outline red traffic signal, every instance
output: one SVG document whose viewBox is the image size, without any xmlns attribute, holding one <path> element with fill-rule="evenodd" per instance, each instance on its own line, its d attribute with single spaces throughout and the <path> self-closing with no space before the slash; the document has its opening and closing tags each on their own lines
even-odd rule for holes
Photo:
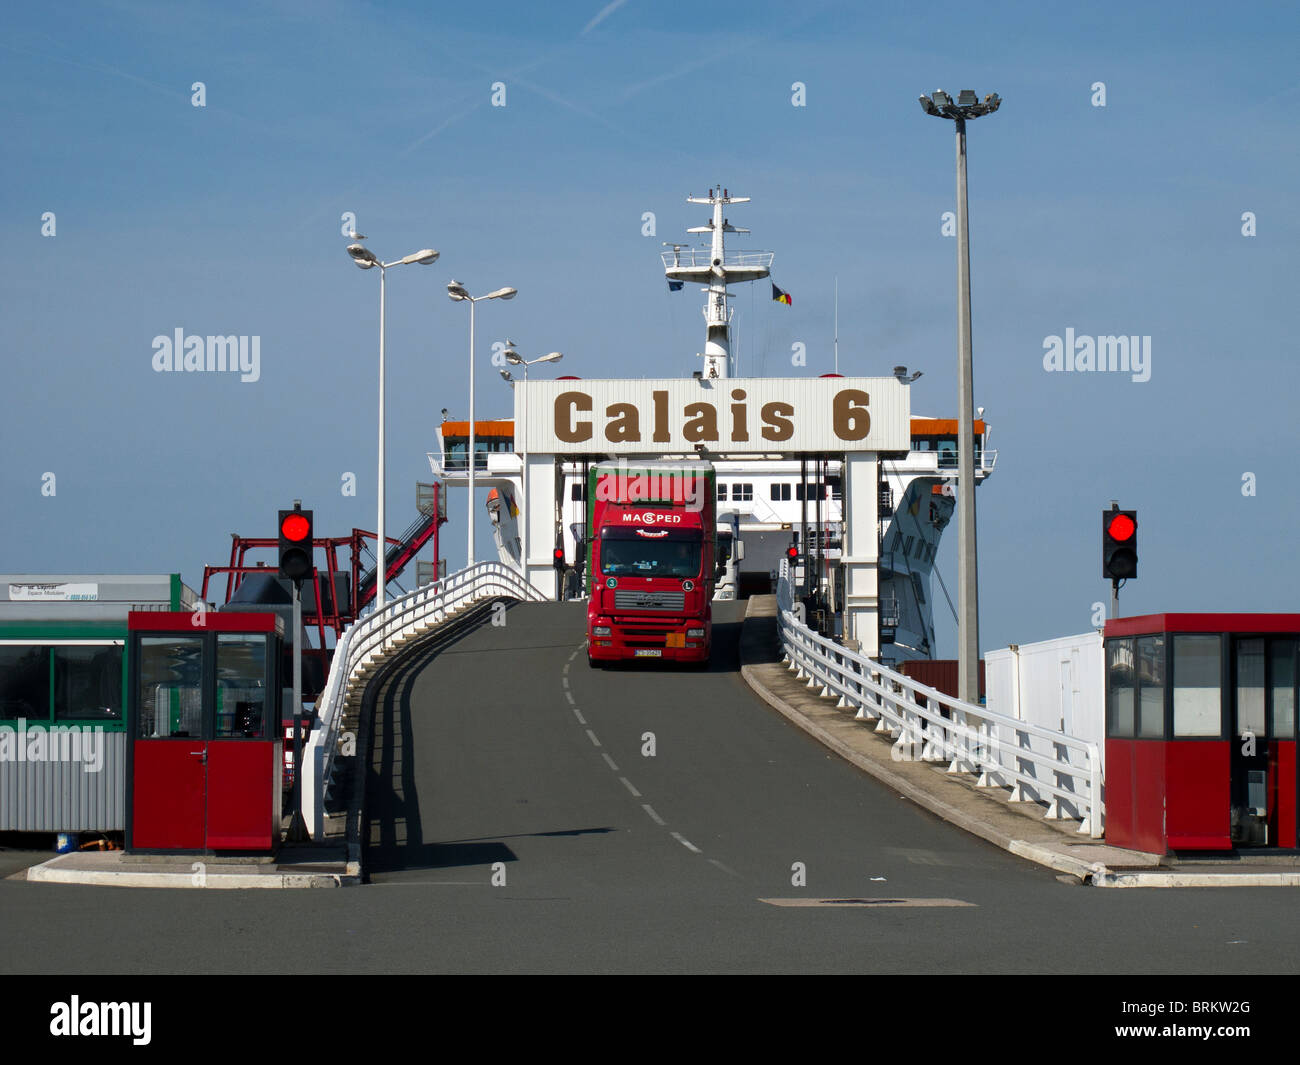
<svg viewBox="0 0 1300 1065">
<path fill-rule="evenodd" d="M 278 542 L 279 576 L 299 582 L 313 574 L 313 511 L 303 511 L 300 504 L 295 504 L 294 510 L 282 510 L 278 512 Z"/>
<path fill-rule="evenodd" d="M 787 548 L 786 557 L 792 562 L 798 561 L 799 553 L 797 546 L 792 545 Z"/>
<path fill-rule="evenodd" d="M 286 513 L 282 512 L 282 518 L 280 528 L 280 536 L 295 543 L 299 543 L 311 536 L 311 521 L 299 511 Z"/>
<path fill-rule="evenodd" d="M 1136 533 L 1136 522 L 1130 514 L 1125 512 L 1120 512 L 1111 516 L 1106 527 L 1106 535 L 1116 542 L 1122 542 L 1130 540 Z"/>
<path fill-rule="evenodd" d="M 1137 526 L 1136 511 L 1114 508 L 1103 512 L 1103 576 L 1113 581 L 1127 580 L 1135 577 L 1137 564 L 1136 537 Z"/>
<path fill-rule="evenodd" d="M 562 569 L 566 568 L 566 563 L 564 549 L 558 546 L 553 549 L 553 564 L 556 569 Z"/>
</svg>

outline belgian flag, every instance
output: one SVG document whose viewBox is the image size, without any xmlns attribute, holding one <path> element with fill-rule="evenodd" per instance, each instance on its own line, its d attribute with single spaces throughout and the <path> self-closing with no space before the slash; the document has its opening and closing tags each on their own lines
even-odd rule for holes
<svg viewBox="0 0 1300 1065">
<path fill-rule="evenodd" d="M 773 283 L 772 284 L 772 300 L 788 305 L 792 305 L 792 297 Z"/>
</svg>

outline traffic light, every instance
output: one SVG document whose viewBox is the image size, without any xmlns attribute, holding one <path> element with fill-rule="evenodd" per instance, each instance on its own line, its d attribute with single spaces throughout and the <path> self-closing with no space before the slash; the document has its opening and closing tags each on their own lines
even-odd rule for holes
<svg viewBox="0 0 1300 1065">
<path fill-rule="evenodd" d="M 1113 581 L 1133 579 L 1136 575 L 1138 557 L 1136 536 L 1137 528 L 1136 511 L 1119 509 L 1117 505 L 1103 512 L 1103 576 Z"/>
<path fill-rule="evenodd" d="M 279 576 L 299 582 L 310 576 L 313 571 L 313 511 L 303 511 L 300 503 L 295 502 L 294 510 L 279 510 L 278 535 Z"/>
<path fill-rule="evenodd" d="M 563 547 L 557 545 L 553 550 L 553 565 L 556 570 L 564 570 L 566 567 L 565 553 Z"/>
</svg>

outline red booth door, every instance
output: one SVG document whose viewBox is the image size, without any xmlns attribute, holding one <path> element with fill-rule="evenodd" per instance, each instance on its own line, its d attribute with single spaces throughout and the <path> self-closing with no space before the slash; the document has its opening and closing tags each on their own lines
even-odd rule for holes
<svg viewBox="0 0 1300 1065">
<path fill-rule="evenodd" d="M 202 850 L 205 837 L 205 742 L 200 739 L 176 739 L 172 740 L 135 740 L 133 754 L 133 807 L 132 848 L 146 850 Z"/>
<path fill-rule="evenodd" d="M 208 743 L 208 797 L 206 831 L 206 847 L 211 850 L 271 850 L 280 828 L 281 762 L 281 743 L 278 739 L 270 742 L 243 740 L 213 741 Z"/>
</svg>

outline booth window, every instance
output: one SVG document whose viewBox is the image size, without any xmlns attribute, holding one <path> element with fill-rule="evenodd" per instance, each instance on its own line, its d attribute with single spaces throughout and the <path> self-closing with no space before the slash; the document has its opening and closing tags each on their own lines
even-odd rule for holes
<svg viewBox="0 0 1300 1065">
<path fill-rule="evenodd" d="M 216 665 L 216 739 L 243 738 L 268 739 L 268 723 L 266 719 L 267 698 L 267 639 L 264 635 L 218 634 Z"/>
<path fill-rule="evenodd" d="M 1236 688 L 1238 732 L 1243 736 L 1248 733 L 1262 740 L 1267 734 L 1265 663 L 1265 642 L 1263 638 L 1236 640 L 1236 655 L 1237 681 Z"/>
<path fill-rule="evenodd" d="M 15 720 L 20 718 L 48 720 L 50 711 L 50 676 L 48 646 L 6 645 L 0 647 L 0 719 Z"/>
<path fill-rule="evenodd" d="M 1140 637 L 1136 640 L 1138 696 L 1138 735 L 1142 738 L 1164 738 L 1165 674 L 1165 638 L 1162 634 Z"/>
<path fill-rule="evenodd" d="M 1270 667 L 1270 682 L 1272 689 L 1272 737 L 1278 739 L 1290 739 L 1295 737 L 1296 667 L 1297 642 L 1292 639 L 1278 639 L 1270 641 L 1269 647 Z"/>
<path fill-rule="evenodd" d="M 1221 637 L 1217 634 L 1180 634 L 1173 637 L 1173 723 L 1175 738 L 1216 737 L 1221 736 Z"/>
<path fill-rule="evenodd" d="M 1108 735 L 1116 738 L 1130 739 L 1136 736 L 1136 691 L 1134 683 L 1134 641 L 1130 639 L 1114 639 L 1107 642 L 1107 697 L 1109 720 Z"/>
<path fill-rule="evenodd" d="M 122 716 L 122 651 L 120 647 L 90 646 L 56 646 L 52 648 L 54 669 L 54 720 L 120 720 Z"/>
<path fill-rule="evenodd" d="M 140 638 L 140 680 L 137 734 L 139 738 L 202 737 L 202 637 L 145 636 Z"/>
</svg>

